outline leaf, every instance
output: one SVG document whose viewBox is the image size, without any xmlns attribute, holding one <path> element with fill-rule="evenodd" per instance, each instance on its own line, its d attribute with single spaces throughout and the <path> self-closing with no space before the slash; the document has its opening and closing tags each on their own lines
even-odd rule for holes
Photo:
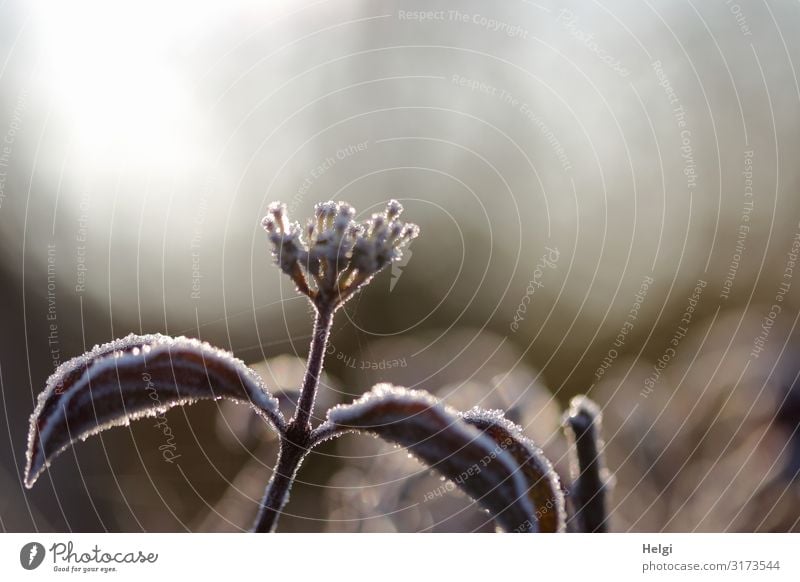
<svg viewBox="0 0 800 582">
<path fill-rule="evenodd" d="M 139 336 L 131 334 L 125 338 L 102 345 L 61 365 L 48 380 L 30 420 L 25 483 L 30 489 L 44 469 L 57 456 L 75 442 L 114 426 L 127 425 L 131 420 L 159 414 L 174 406 L 189 404 L 201 399 L 229 398 L 248 403 L 281 433 L 286 426 L 278 407 L 278 403 L 267 391 L 258 375 L 228 353 L 196 340 L 183 337 L 173 338 L 159 334 Z"/>
<path fill-rule="evenodd" d="M 598 405 L 586 396 L 576 396 L 571 400 L 569 410 L 565 413 L 563 421 L 565 431 L 572 445 L 573 455 L 571 471 L 573 475 L 573 482 L 570 493 L 571 501 L 575 511 L 575 520 L 580 531 L 588 533 L 602 533 L 608 531 L 607 497 L 611 488 L 611 481 L 604 463 L 602 451 L 604 445 L 601 436 L 602 413 Z"/>
<path fill-rule="evenodd" d="M 330 433 L 346 430 L 368 432 L 406 448 L 421 460 L 457 485 L 492 515 L 499 526 L 506 531 L 537 531 L 534 508 L 527 495 L 527 488 L 523 474 L 513 457 L 490 438 L 460 418 L 459 414 L 425 392 L 408 390 L 380 383 L 361 398 L 349 405 L 337 406 L 329 411 L 328 420 L 322 432 Z"/>
<path fill-rule="evenodd" d="M 499 410 L 488 411 L 476 407 L 460 416 L 469 424 L 476 427 L 511 454 L 522 469 L 527 481 L 528 495 L 534 507 L 539 526 L 539 531 L 547 533 L 561 533 L 565 531 L 565 518 L 566 514 L 564 496 L 558 476 L 552 465 L 539 448 L 523 434 L 521 428 L 504 417 L 503 412 Z"/>
</svg>

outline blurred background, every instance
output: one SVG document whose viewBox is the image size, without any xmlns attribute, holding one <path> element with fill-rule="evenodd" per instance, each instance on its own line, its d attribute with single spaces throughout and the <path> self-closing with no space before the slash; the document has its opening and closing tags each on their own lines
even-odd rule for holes
<svg viewBox="0 0 800 582">
<path fill-rule="evenodd" d="M 276 442 L 246 407 L 208 401 L 166 414 L 181 462 L 165 463 L 158 448 L 164 436 L 151 418 L 89 440 L 61 456 L 30 492 L 21 485 L 28 420 L 36 397 L 57 365 L 97 344 L 135 331 L 197 337 L 229 350 L 262 373 L 267 385 L 290 396 L 301 376 L 312 322 L 308 308 L 273 264 L 260 220 L 271 200 L 285 201 L 293 218 L 303 220 L 319 200 L 345 199 L 366 216 L 396 197 L 422 230 L 407 259 L 384 272 L 336 321 L 318 414 L 335 403 L 350 401 L 380 380 L 431 391 L 457 408 L 502 408 L 546 451 L 566 481 L 569 470 L 559 416 L 571 396 L 586 392 L 603 407 L 606 458 L 616 481 L 610 508 L 613 531 L 788 531 L 800 529 L 800 397 L 797 325 L 800 288 L 799 114 L 800 6 L 787 0 L 764 1 L 446 2 L 401 1 L 137 2 L 6 0 L 0 4 L 0 415 L 0 528 L 5 531 L 238 531 L 249 527 L 275 458 Z M 484 514 L 458 493 L 424 501 L 442 483 L 403 451 L 349 435 L 316 450 L 304 464 L 281 526 L 282 531 L 490 531 Z"/>
</svg>

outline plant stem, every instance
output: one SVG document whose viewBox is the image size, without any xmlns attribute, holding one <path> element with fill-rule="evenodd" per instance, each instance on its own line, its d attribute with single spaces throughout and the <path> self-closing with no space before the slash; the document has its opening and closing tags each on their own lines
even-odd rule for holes
<svg viewBox="0 0 800 582">
<path fill-rule="evenodd" d="M 295 414 L 290 424 L 304 428 L 307 433 L 311 430 L 310 421 L 323 364 L 327 344 L 333 320 L 334 310 L 326 305 L 317 307 L 311 344 L 302 388 Z"/>
<path fill-rule="evenodd" d="M 601 415 L 599 407 L 587 397 L 578 396 L 572 400 L 570 409 L 565 419 L 565 424 L 569 430 L 575 454 L 573 471 L 575 480 L 571 492 L 576 521 L 581 531 L 587 533 L 603 533 L 608 531 L 607 498 L 610 486 L 606 474 L 606 470 L 602 453 L 601 422 Z"/>
<path fill-rule="evenodd" d="M 288 500 L 289 493 L 297 472 L 311 445 L 311 417 L 333 319 L 334 309 L 324 305 L 317 307 L 313 332 L 306 370 L 296 411 L 283 436 L 274 473 L 265 491 L 257 518 L 253 527 L 253 532 L 274 532 L 281 513 Z"/>
<path fill-rule="evenodd" d="M 272 477 L 266 489 L 260 508 L 259 513 L 253 526 L 252 531 L 259 533 L 265 533 L 274 532 L 282 510 L 288 500 L 290 490 L 298 469 L 307 452 L 307 448 L 291 440 L 287 437 L 282 440 L 277 464 Z"/>
</svg>

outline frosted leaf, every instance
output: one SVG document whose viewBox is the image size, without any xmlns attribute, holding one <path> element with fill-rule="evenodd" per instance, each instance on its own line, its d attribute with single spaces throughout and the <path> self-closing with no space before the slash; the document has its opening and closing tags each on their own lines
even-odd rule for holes
<svg viewBox="0 0 800 582">
<path fill-rule="evenodd" d="M 460 418 L 459 414 L 425 392 L 408 390 L 380 383 L 368 393 L 350 405 L 339 405 L 328 412 L 328 430 L 347 430 L 368 432 L 406 448 L 422 461 L 458 486 L 493 516 L 498 525 L 506 531 L 536 531 L 535 509 L 527 495 L 526 479 L 513 457 L 490 438 Z"/>
<path fill-rule="evenodd" d="M 503 412 L 498 410 L 485 410 L 476 407 L 460 415 L 467 423 L 477 428 L 512 455 L 519 465 L 527 481 L 528 495 L 534 507 L 539 526 L 539 531 L 549 533 L 560 533 L 565 531 L 566 510 L 564 496 L 558 476 L 552 465 L 539 448 L 523 434 L 521 428 L 504 417 Z"/>
<path fill-rule="evenodd" d="M 131 335 L 100 346 L 61 365 L 48 380 L 30 420 L 25 481 L 26 487 L 31 487 L 43 470 L 53 459 L 76 441 L 85 439 L 110 427 L 126 425 L 132 420 L 147 416 L 154 416 L 174 406 L 189 404 L 201 399 L 229 398 L 248 403 L 280 432 L 284 430 L 285 422 L 278 408 L 278 403 L 267 391 L 258 375 L 230 354 L 200 341 L 183 337 L 173 338 L 159 334 L 139 336 Z"/>
</svg>

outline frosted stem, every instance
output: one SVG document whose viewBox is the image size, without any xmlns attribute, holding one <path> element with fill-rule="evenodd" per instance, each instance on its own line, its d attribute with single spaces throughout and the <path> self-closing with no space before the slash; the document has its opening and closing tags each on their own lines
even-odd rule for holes
<svg viewBox="0 0 800 582">
<path fill-rule="evenodd" d="M 306 433 L 311 431 L 310 421 L 323 364 L 327 344 L 333 320 L 334 309 L 324 304 L 317 308 L 312 338 L 303 385 L 301 391 L 296 412 L 290 424 L 305 428 Z"/>
<path fill-rule="evenodd" d="M 258 533 L 270 533 L 275 531 L 281 512 L 288 501 L 289 493 L 298 469 L 308 450 L 305 446 L 293 441 L 291 436 L 287 435 L 282 441 L 277 464 L 272 477 L 266 489 L 257 518 L 251 530 Z"/>
<path fill-rule="evenodd" d="M 579 396 L 572 400 L 570 409 L 565 419 L 565 424 L 571 437 L 575 454 L 573 471 L 575 479 L 572 488 L 572 496 L 577 524 L 583 533 L 603 533 L 608 531 L 607 499 L 609 491 L 609 486 L 602 451 L 603 443 L 600 435 L 601 415 L 599 407 L 586 397 Z"/>
<path fill-rule="evenodd" d="M 322 370 L 325 353 L 333 319 L 334 309 L 327 304 L 323 304 L 317 307 L 314 327 L 305 375 L 296 411 L 287 428 L 286 433 L 282 440 L 275 471 L 266 489 L 256 521 L 252 530 L 256 532 L 274 532 L 281 512 L 288 501 L 289 493 L 298 470 L 310 447 L 312 433 L 310 420 Z"/>
</svg>

